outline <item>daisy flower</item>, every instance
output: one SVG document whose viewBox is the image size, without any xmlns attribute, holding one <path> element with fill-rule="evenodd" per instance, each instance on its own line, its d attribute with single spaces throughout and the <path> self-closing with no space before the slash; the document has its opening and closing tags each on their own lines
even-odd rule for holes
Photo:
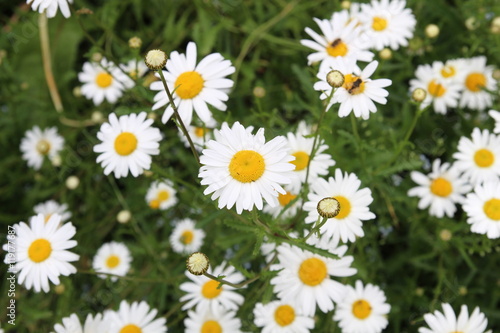
<svg viewBox="0 0 500 333">
<path fill-rule="evenodd" d="M 68 204 L 60 204 L 53 200 L 48 200 L 48 201 L 38 204 L 34 208 L 34 212 L 37 214 L 43 214 L 45 222 L 47 222 L 53 214 L 58 214 L 61 218 L 61 223 L 68 221 L 71 217 L 71 212 L 68 211 Z"/>
<path fill-rule="evenodd" d="M 151 208 L 156 209 L 165 210 L 173 206 L 177 203 L 176 191 L 173 186 L 173 183 L 169 180 L 165 179 L 161 181 L 154 181 L 150 186 L 146 194 L 146 201 Z"/>
<path fill-rule="evenodd" d="M 316 51 L 308 56 L 308 65 L 324 60 L 338 57 L 345 58 L 349 58 L 355 61 L 371 61 L 373 58 L 373 53 L 367 50 L 368 46 L 365 36 L 361 34 L 361 27 L 357 26 L 357 22 L 353 21 L 347 24 L 344 19 L 335 19 L 335 17 L 331 20 L 314 18 L 321 31 L 321 35 L 308 27 L 304 31 L 314 40 L 308 40 L 304 39 L 300 41 L 301 44 Z"/>
<path fill-rule="evenodd" d="M 124 64 L 120 65 L 123 70 L 124 71 L 130 76 L 125 80 L 123 82 L 126 88 L 131 88 L 135 86 L 135 80 L 144 76 L 148 70 L 148 68 L 144 62 L 145 61 L 138 61 L 137 59 L 133 59 Z"/>
<path fill-rule="evenodd" d="M 190 309 L 196 306 L 198 311 L 202 312 L 210 310 L 216 312 L 218 306 L 222 306 L 228 310 L 237 310 L 240 305 L 244 302 L 244 297 L 234 291 L 236 289 L 227 285 L 223 285 L 218 289 L 220 283 L 203 275 L 196 276 L 186 271 L 187 277 L 193 282 L 185 282 L 180 285 L 180 289 L 188 294 L 180 297 L 181 302 L 188 301 L 182 306 L 182 310 Z M 217 277 L 224 274 L 224 280 L 237 284 L 244 280 L 244 276 L 240 273 L 235 271 L 235 268 L 231 266 L 226 267 L 226 263 L 224 262 L 212 270 L 210 266 L 207 272 Z"/>
<path fill-rule="evenodd" d="M 97 272 L 107 273 L 120 276 L 125 276 L 129 270 L 132 258 L 129 250 L 123 243 L 115 242 L 110 242 L 102 245 L 98 250 L 93 260 L 93 269 Z M 107 278 L 108 275 L 100 274 L 99 277 L 103 279 Z M 116 282 L 117 277 L 112 276 L 111 280 Z"/>
<path fill-rule="evenodd" d="M 496 110 L 489 110 L 488 114 L 493 118 L 495 122 L 495 126 L 493 132 L 498 134 L 499 132 L 500 134 L 500 112 Z"/>
<path fill-rule="evenodd" d="M 41 291 L 49 292 L 49 280 L 56 285 L 60 284 L 59 275 L 67 276 L 76 273 L 76 268 L 69 263 L 79 259 L 79 256 L 67 250 L 76 246 L 78 242 L 70 239 L 77 233 L 75 228 L 70 221 L 59 228 L 61 217 L 57 214 L 53 214 L 46 223 L 43 214 L 38 214 L 30 219 L 29 225 L 23 222 L 14 225 L 16 232 L 16 255 L 15 260 L 7 256 L 5 262 L 16 265 L 10 271 L 19 272 L 18 283 L 23 284 L 29 290 L 33 288 L 37 293 Z"/>
<path fill-rule="evenodd" d="M 151 127 L 153 119 L 146 119 L 146 112 L 142 112 L 138 114 L 122 115 L 118 119 L 114 112 L 109 115 L 109 123 L 103 123 L 96 137 L 102 142 L 94 147 L 94 152 L 101 153 L 97 158 L 97 163 L 100 163 L 104 169 L 104 174 L 108 175 L 113 171 L 116 178 L 125 177 L 130 173 L 135 177 L 141 174 L 150 168 L 152 159 L 151 155 L 159 155 L 159 142 L 162 138 L 160 132 L 157 128 Z"/>
<path fill-rule="evenodd" d="M 492 78 L 494 67 L 486 65 L 487 58 L 482 56 L 467 59 L 467 67 L 463 82 L 462 81 L 463 90 L 460 102 L 460 107 L 467 107 L 474 110 L 483 110 L 489 107 L 493 104 L 493 96 L 490 91 L 495 91 L 497 86 L 496 81 Z"/>
<path fill-rule="evenodd" d="M 120 304 L 119 310 L 115 312 L 110 312 L 108 318 L 110 325 L 109 333 L 139 332 L 142 333 L 163 333 L 167 332 L 166 322 L 166 318 L 160 318 L 153 320 L 156 316 L 158 312 L 156 309 L 151 309 L 147 303 L 143 301 L 130 304 L 127 301 L 123 300 Z"/>
<path fill-rule="evenodd" d="M 300 198 L 295 201 L 296 202 L 290 203 L 297 198 L 301 190 L 300 186 L 296 191 L 289 186 L 285 186 L 284 188 L 286 192 L 285 194 L 278 193 L 278 205 L 272 206 L 265 204 L 263 210 L 264 212 L 269 214 L 276 218 L 280 215 L 280 218 L 285 219 L 295 216 L 298 210 L 302 206 L 302 201 Z"/>
<path fill-rule="evenodd" d="M 362 221 L 374 219 L 375 215 L 369 210 L 368 206 L 373 200 L 370 188 L 365 188 L 359 189 L 362 183 L 355 174 L 342 173 L 341 169 L 335 169 L 335 177 L 329 177 L 328 181 L 324 179 L 317 179 L 311 186 L 311 191 L 308 195 L 308 201 L 304 205 L 304 210 L 309 212 L 305 220 L 306 223 L 314 223 L 318 221 L 319 215 L 317 208 L 318 202 L 324 198 L 329 197 L 335 198 L 340 204 L 341 208 L 339 214 L 333 218 L 330 218 L 322 227 L 320 231 L 329 237 L 333 237 L 335 244 L 341 239 L 344 242 L 354 242 L 356 237 L 363 237 Z"/>
<path fill-rule="evenodd" d="M 424 319 L 429 328 L 424 328 L 426 327 L 419 328 L 419 333 L 455 333 L 459 332 L 468 333 L 486 333 L 486 329 L 488 321 L 484 314 L 483 314 L 477 306 L 469 317 L 468 309 L 466 305 L 462 305 L 458 319 L 450 304 L 444 303 L 442 304 L 443 312 L 435 310 L 433 314 L 429 313 L 424 315 Z"/>
<path fill-rule="evenodd" d="M 496 180 L 500 174 L 500 137 L 499 137 L 485 129 L 481 132 L 480 128 L 474 128 L 472 134 L 472 139 L 461 137 L 458 144 L 458 152 L 454 153 L 452 157 L 458 160 L 454 163 L 459 171 L 464 173 L 464 177 L 468 179 L 472 185 L 476 185 L 483 181 Z"/>
<path fill-rule="evenodd" d="M 370 4 L 363 4 L 358 18 L 362 23 L 365 32 L 369 41 L 371 41 L 372 47 L 379 51 L 386 47 L 396 50 L 401 46 L 408 46 L 408 40 L 412 38 L 416 23 L 416 20 L 410 8 L 405 8 L 407 2 L 403 0 L 372 0 Z"/>
<path fill-rule="evenodd" d="M 445 215 L 452 218 L 456 210 L 456 203 L 462 204 L 465 198 L 464 195 L 472 190 L 466 178 L 462 177 L 455 165 L 452 166 L 448 163 L 441 164 L 440 159 L 436 159 L 432 165 L 432 171 L 428 176 L 416 171 L 411 171 L 411 179 L 420 186 L 409 189 L 408 196 L 416 196 L 420 198 L 418 209 L 425 209 L 430 206 L 429 212 L 431 216 L 435 216 L 441 218 Z"/>
<path fill-rule="evenodd" d="M 21 150 L 23 159 L 27 161 L 27 165 L 37 170 L 41 168 L 44 158 L 47 157 L 51 160 L 57 156 L 62 149 L 64 144 L 64 139 L 57 133 L 57 129 L 53 127 L 42 130 L 36 125 L 32 129 L 27 131 L 21 142 L 20 149 Z"/>
<path fill-rule="evenodd" d="M 443 64 L 442 62 L 438 61 L 436 66 L 438 70 L 439 77 L 446 82 L 462 83 L 466 74 L 467 64 L 465 59 L 459 58 L 461 59 L 452 59 L 448 60 Z"/>
<path fill-rule="evenodd" d="M 290 332 L 305 333 L 309 333 L 309 330 L 314 328 L 315 323 L 313 317 L 302 315 L 299 309 L 294 304 L 281 301 L 272 301 L 266 304 L 257 303 L 253 311 L 255 317 L 254 321 L 255 325 L 262 328 L 261 333 L 286 333 Z"/>
<path fill-rule="evenodd" d="M 375 71 L 378 65 L 377 61 L 371 62 L 361 71 L 352 59 L 347 60 L 339 59 L 334 59 L 326 62 L 321 66 L 317 76 L 321 81 L 314 83 L 314 89 L 322 92 L 319 99 L 326 100 L 331 94 L 332 88 L 326 80 L 327 74 L 332 70 L 339 70 L 344 76 L 344 82 L 342 86 L 336 89 L 327 107 L 327 111 L 334 103 L 340 103 L 339 112 L 339 117 L 346 117 L 353 111 L 355 116 L 359 118 L 368 119 L 371 113 L 375 113 L 377 110 L 374 101 L 380 104 L 386 104 L 388 93 L 384 88 L 391 85 L 392 81 L 388 79 L 379 79 L 373 80 L 369 78 Z"/>
<path fill-rule="evenodd" d="M 497 180 L 485 182 L 476 186 L 473 193 L 468 194 L 463 205 L 463 208 L 468 217 L 467 221 L 471 226 L 471 231 L 480 234 L 486 234 L 488 238 L 494 239 L 500 237 L 500 183 L 498 179 Z"/>
<path fill-rule="evenodd" d="M 221 111 L 226 111 L 226 107 L 225 102 L 229 99 L 227 94 L 235 82 L 224 77 L 234 73 L 235 69 L 229 60 L 224 60 L 223 56 L 218 53 L 214 53 L 206 56 L 197 64 L 197 45 L 193 42 L 189 42 L 186 49 L 186 54 L 180 54 L 176 51 L 172 52 L 166 64 L 167 71 L 163 71 L 168 87 L 172 93 L 175 105 L 177 106 L 180 116 L 186 126 L 191 123 L 193 111 L 194 110 L 200 119 L 206 123 L 213 120 L 212 114 L 208 107 L 208 104 Z M 159 91 L 154 98 L 155 103 L 151 109 L 155 110 L 167 105 L 161 121 L 165 123 L 169 120 L 173 113 L 173 109 L 161 81 L 156 81 L 151 84 L 150 88 L 155 91 Z M 159 78 L 160 74 L 155 74 Z"/>
<path fill-rule="evenodd" d="M 311 183 L 319 176 L 328 174 L 328 168 L 336 164 L 330 155 L 322 152 L 328 149 L 328 145 L 324 144 L 323 140 L 319 139 L 319 146 L 312 160 L 309 162 L 310 158 L 310 154 L 313 148 L 314 141 L 314 137 L 304 137 L 313 133 L 312 132 L 311 128 L 306 125 L 305 122 L 301 121 L 296 133 L 288 133 L 287 137 L 291 155 L 295 157 L 296 160 L 289 162 L 295 165 L 294 174 L 297 180 L 292 183 L 290 187 L 294 192 L 298 192 L 302 184 L 305 183 L 307 173 L 309 173 L 308 183 Z"/>
<path fill-rule="evenodd" d="M 240 319 L 235 317 L 236 315 L 235 311 L 229 311 L 217 305 L 213 310 L 209 309 L 203 310 L 197 309 L 188 311 L 188 317 L 183 321 L 186 328 L 184 332 L 187 333 L 214 333 L 218 332 L 237 333 L 241 333 L 241 323 Z"/>
<path fill-rule="evenodd" d="M 208 140 L 213 138 L 213 130 L 217 125 L 215 120 L 201 126 L 191 126 L 193 125 L 186 126 L 189 135 L 193 143 L 196 150 L 200 153 L 205 148 L 205 144 Z M 184 144 L 186 148 L 190 148 L 189 142 L 188 140 L 180 128 L 179 129 L 179 136 Z"/>
<path fill-rule="evenodd" d="M 443 68 L 443 64 L 440 62 L 434 62 L 432 66 L 428 65 L 419 65 L 415 73 L 416 79 L 410 80 L 410 91 L 413 91 L 418 88 L 424 89 L 427 93 L 426 97 L 420 105 L 421 110 L 432 103 L 434 111 L 441 114 L 446 114 L 448 109 L 457 107 L 460 96 L 461 86 L 458 82 L 442 79 L 439 68 Z"/>
<path fill-rule="evenodd" d="M 278 275 L 269 281 L 274 287 L 274 291 L 281 300 L 285 302 L 292 302 L 301 313 L 306 316 L 313 316 L 316 310 L 316 305 L 324 313 L 331 311 L 334 307 L 334 303 L 341 300 L 345 291 L 345 285 L 330 278 L 330 276 L 341 277 L 353 276 L 358 271 L 350 266 L 354 260 L 352 256 L 339 257 L 341 259 L 333 259 L 320 256 L 288 244 L 281 244 L 277 249 L 279 263 L 271 266 L 271 270 L 279 270 Z"/>
<path fill-rule="evenodd" d="M 91 99 L 96 106 L 101 104 L 105 99 L 111 104 L 115 103 L 122 95 L 124 89 L 133 85 L 133 81 L 117 67 L 111 62 L 104 58 L 98 63 L 85 62 L 83 66 L 83 71 L 78 74 L 78 80 L 82 83 L 81 90 L 82 95 L 89 99 Z"/>
<path fill-rule="evenodd" d="M 107 332 L 108 326 L 107 321 L 103 318 L 102 314 L 97 314 L 94 318 L 90 313 L 87 317 L 83 326 L 82 326 L 78 317 L 76 314 L 71 314 L 70 316 L 62 319 L 62 325 L 57 323 L 54 327 L 55 333 L 88 333 L 103 332 Z"/>
<path fill-rule="evenodd" d="M 245 128 L 237 121 L 230 129 L 227 123 L 223 124 L 221 130 L 214 130 L 215 140 L 211 140 L 206 143 L 207 149 L 204 149 L 200 158 L 201 166 L 199 175 L 202 185 L 209 185 L 204 191 L 204 195 L 212 193 L 212 200 L 219 198 L 218 207 L 231 209 L 236 203 L 236 213 L 241 214 L 242 210 L 251 210 L 254 206 L 261 211 L 263 207 L 263 198 L 270 205 L 275 207 L 278 203 L 278 193 L 285 194 L 286 192 L 281 185 L 290 184 L 293 176 L 291 172 L 295 167 L 291 162 L 294 158 L 289 154 L 286 139 L 280 135 L 266 143 L 263 128 L 259 129 L 256 135 L 252 134 L 253 127 Z"/>
<path fill-rule="evenodd" d="M 70 9 L 68 4 L 72 4 L 74 0 L 27 0 L 27 3 L 30 4 L 33 10 L 42 13 L 45 11 L 48 18 L 52 18 L 56 15 L 58 8 L 65 18 L 69 18 L 71 15 Z"/>
<path fill-rule="evenodd" d="M 390 310 L 390 305 L 386 303 L 386 298 L 384 292 L 377 286 L 370 284 L 363 286 L 362 282 L 357 280 L 354 288 L 350 286 L 346 287 L 347 292 L 344 298 L 338 303 L 333 320 L 339 321 L 339 326 L 344 333 L 379 333 L 383 331 L 388 324 L 387 316 Z"/>
<path fill-rule="evenodd" d="M 169 238 L 173 251 L 180 254 L 188 254 L 199 251 L 199 250 L 203 244 L 203 240 L 205 236 L 205 232 L 201 229 L 197 229 L 193 220 L 187 218 L 177 222 L 173 231 Z"/>
</svg>

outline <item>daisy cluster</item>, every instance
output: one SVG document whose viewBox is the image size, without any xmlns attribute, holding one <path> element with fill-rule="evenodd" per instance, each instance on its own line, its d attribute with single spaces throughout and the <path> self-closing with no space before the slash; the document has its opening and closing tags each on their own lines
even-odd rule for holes
<svg viewBox="0 0 500 333">
<path fill-rule="evenodd" d="M 489 238 L 493 239 L 500 238 L 500 217 L 497 213 L 500 209 L 500 153 L 499 149 L 500 139 L 497 127 L 493 134 L 487 129 L 474 128 L 470 137 L 461 137 L 458 143 L 457 150 L 453 155 L 454 160 L 452 164 L 437 159 L 432 162 L 431 172 L 427 175 L 417 171 L 411 172 L 411 178 L 418 186 L 409 190 L 408 195 L 419 197 L 418 209 L 429 209 L 429 215 L 440 218 L 446 217 L 453 218 L 457 211 L 458 204 L 467 215 L 467 222 L 474 233 L 484 234 Z M 490 109 L 489 114 L 497 122 L 500 118 L 500 112 Z"/>
</svg>

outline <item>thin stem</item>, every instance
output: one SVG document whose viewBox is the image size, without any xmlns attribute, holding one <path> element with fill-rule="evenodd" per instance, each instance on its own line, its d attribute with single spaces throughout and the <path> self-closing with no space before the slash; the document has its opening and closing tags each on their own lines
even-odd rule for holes
<svg viewBox="0 0 500 333">
<path fill-rule="evenodd" d="M 50 46 L 49 42 L 48 25 L 48 21 L 45 12 L 44 12 L 39 15 L 38 23 L 39 27 L 40 39 L 42 55 L 43 67 L 46 81 L 52 101 L 57 112 L 60 113 L 63 111 L 63 106 L 61 100 L 53 74 L 51 62 Z"/>
<path fill-rule="evenodd" d="M 173 97 L 169 89 L 163 74 L 163 72 L 161 69 L 157 71 L 159 74 L 165 90 L 167 94 L 170 103 L 174 112 L 175 117 L 183 133 L 186 137 L 189 143 L 191 150 L 199 165 L 201 166 L 198 153 L 190 136 L 178 112 L 178 110 L 174 102 Z"/>
<path fill-rule="evenodd" d="M 316 232 L 319 232 L 321 228 L 328 220 L 327 216 L 326 218 L 325 216 L 320 223 L 319 219 L 322 217 L 320 216 L 319 216 L 317 221 L 316 221 L 315 225 L 310 231 L 304 238 L 303 240 L 306 241 Z"/>
</svg>

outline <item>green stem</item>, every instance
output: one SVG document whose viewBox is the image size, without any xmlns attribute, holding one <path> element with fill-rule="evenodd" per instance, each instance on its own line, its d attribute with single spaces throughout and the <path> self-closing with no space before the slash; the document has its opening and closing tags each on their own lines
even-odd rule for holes
<svg viewBox="0 0 500 333">
<path fill-rule="evenodd" d="M 325 217 L 320 221 L 321 216 L 318 216 L 318 220 L 316 221 L 315 225 L 310 231 L 304 238 L 303 240 L 306 241 L 315 233 L 318 232 L 319 234 L 321 227 L 329 220 L 327 219 L 329 218 Z"/>
<path fill-rule="evenodd" d="M 201 165 L 198 153 L 190 136 L 178 112 L 178 110 L 174 102 L 173 97 L 169 89 L 165 79 L 164 76 L 163 72 L 161 69 L 157 71 L 159 74 L 165 90 L 167 94 L 170 103 L 174 112 L 175 117 L 183 133 L 186 137 L 189 143 L 192 152 L 197 161 L 198 165 L 202 166 Z"/>
</svg>

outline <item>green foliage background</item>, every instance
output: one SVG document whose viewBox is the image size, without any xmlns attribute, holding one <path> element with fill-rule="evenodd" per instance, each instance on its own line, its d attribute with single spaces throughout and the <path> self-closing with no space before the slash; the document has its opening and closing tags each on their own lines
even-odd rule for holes
<svg viewBox="0 0 500 333">
<path fill-rule="evenodd" d="M 121 300 L 145 300 L 167 318 L 168 331 L 180 332 L 186 312 L 181 311 L 179 284 L 186 281 L 183 257 L 171 251 L 168 240 L 172 228 L 171 222 L 181 218 L 192 217 L 207 233 L 203 250 L 215 266 L 226 259 L 250 277 L 259 272 L 263 261 L 258 249 L 264 233 L 256 227 L 244 224 L 203 196 L 195 161 L 179 139 L 173 122 L 161 124 L 161 110 L 155 123 L 164 135 L 160 155 L 154 158 L 153 175 L 115 180 L 104 175 L 92 150 L 99 126 L 70 127 L 67 120 L 86 121 L 97 109 L 106 116 L 111 112 L 122 114 L 151 110 L 153 93 L 140 85 L 126 92 L 116 105 L 103 104 L 97 107 L 83 97 L 74 97 L 73 88 L 79 85 L 77 75 L 93 53 L 99 52 L 124 62 L 136 56 L 126 42 L 135 35 L 144 40 L 140 55 L 153 48 L 183 52 L 188 41 L 197 42 L 199 57 L 216 51 L 231 60 L 236 68 L 234 89 L 230 95 L 227 112 L 213 112 L 218 121 L 240 121 L 244 126 L 265 127 L 267 139 L 292 131 L 300 119 L 316 123 L 323 108 L 313 85 L 317 68 L 308 67 L 306 57 L 311 51 L 299 44 L 300 39 L 307 38 L 304 27 L 317 29 L 312 17 L 327 18 L 341 7 L 339 1 L 229 0 L 212 1 L 118 0 L 101 1 L 75 0 L 70 20 L 59 14 L 49 21 L 53 69 L 64 107 L 62 115 L 55 112 L 45 81 L 42 65 L 37 14 L 20 1 L 0 4 L 3 31 L 0 37 L 0 49 L 7 51 L 0 64 L 0 237 L 4 239 L 8 225 L 28 219 L 37 203 L 52 199 L 68 204 L 73 215 L 71 220 L 77 228 L 75 252 L 82 256 L 76 265 L 79 271 L 90 271 L 92 257 L 103 242 L 124 241 L 133 254 L 133 280 L 120 279 L 116 284 L 82 272 L 63 279 L 64 293 L 36 294 L 19 285 L 16 290 L 17 328 L 5 324 L 8 281 L 0 280 L 0 321 L 8 332 L 49 332 L 61 318 L 76 312 L 82 320 L 87 314 L 116 308 Z M 481 307 L 494 331 L 500 329 L 500 277 L 498 273 L 500 242 L 472 233 L 460 208 L 453 218 L 435 218 L 417 208 L 417 199 L 408 197 L 406 193 L 414 185 L 408 176 L 411 170 L 422 170 L 424 156 L 432 161 L 436 158 L 451 162 L 459 137 L 469 135 L 474 127 L 493 129 L 493 122 L 482 113 L 461 109 L 452 110 L 445 116 L 429 111 L 421 117 L 410 140 L 394 163 L 390 163 L 414 116 L 416 107 L 408 100 L 408 83 L 418 65 L 438 60 L 486 55 L 490 64 L 500 64 L 500 36 L 489 31 L 491 19 L 500 15 L 500 4 L 496 1 L 408 0 L 418 23 L 410 47 L 393 52 L 393 59 L 381 61 L 375 77 L 391 78 L 388 102 L 366 121 L 355 120 L 361 140 L 356 139 L 350 119 L 338 117 L 334 109 L 327 113 L 320 130 L 339 169 L 356 173 L 373 194 L 374 200 L 370 207 L 378 218 L 364 223 L 365 236 L 349 246 L 358 274 L 342 281 L 351 284 L 357 279 L 379 285 L 385 292 L 392 307 L 386 332 L 414 332 L 424 324 L 422 315 L 449 301 L 456 310 L 462 304 Z M 66 141 L 62 166 L 56 168 L 46 161 L 38 173 L 26 166 L 19 149 L 21 137 L 35 125 L 42 127 L 56 126 Z M 163 177 L 174 180 L 180 203 L 166 212 L 151 211 L 144 199 L 149 183 Z M 256 332 L 252 311 L 255 302 L 269 300 L 272 295 L 269 280 L 272 274 L 267 273 L 241 293 L 248 299 L 238 313 L 245 331 Z M 319 314 L 316 332 L 339 332 L 330 315 Z M 425 38 L 424 29 L 430 23 L 438 24 L 442 33 L 435 39 Z M 121 209 L 130 209 L 134 219 L 129 224 L 118 224 L 116 216 Z M 79 176 L 81 183 L 77 190 L 69 190 L 63 185 L 69 175 Z M 469 31 L 463 22 L 469 17 L 476 18 L 477 28 Z M 451 241 L 444 241 L 438 236 L 444 228 L 454 233 Z M 255 87 L 263 87 L 267 94 L 260 99 L 252 93 Z M 263 214 L 263 219 L 274 228 L 284 227 Z M 92 15 L 77 15 L 74 10 L 90 8 Z M 141 277 L 159 282 L 142 282 Z"/>
</svg>

